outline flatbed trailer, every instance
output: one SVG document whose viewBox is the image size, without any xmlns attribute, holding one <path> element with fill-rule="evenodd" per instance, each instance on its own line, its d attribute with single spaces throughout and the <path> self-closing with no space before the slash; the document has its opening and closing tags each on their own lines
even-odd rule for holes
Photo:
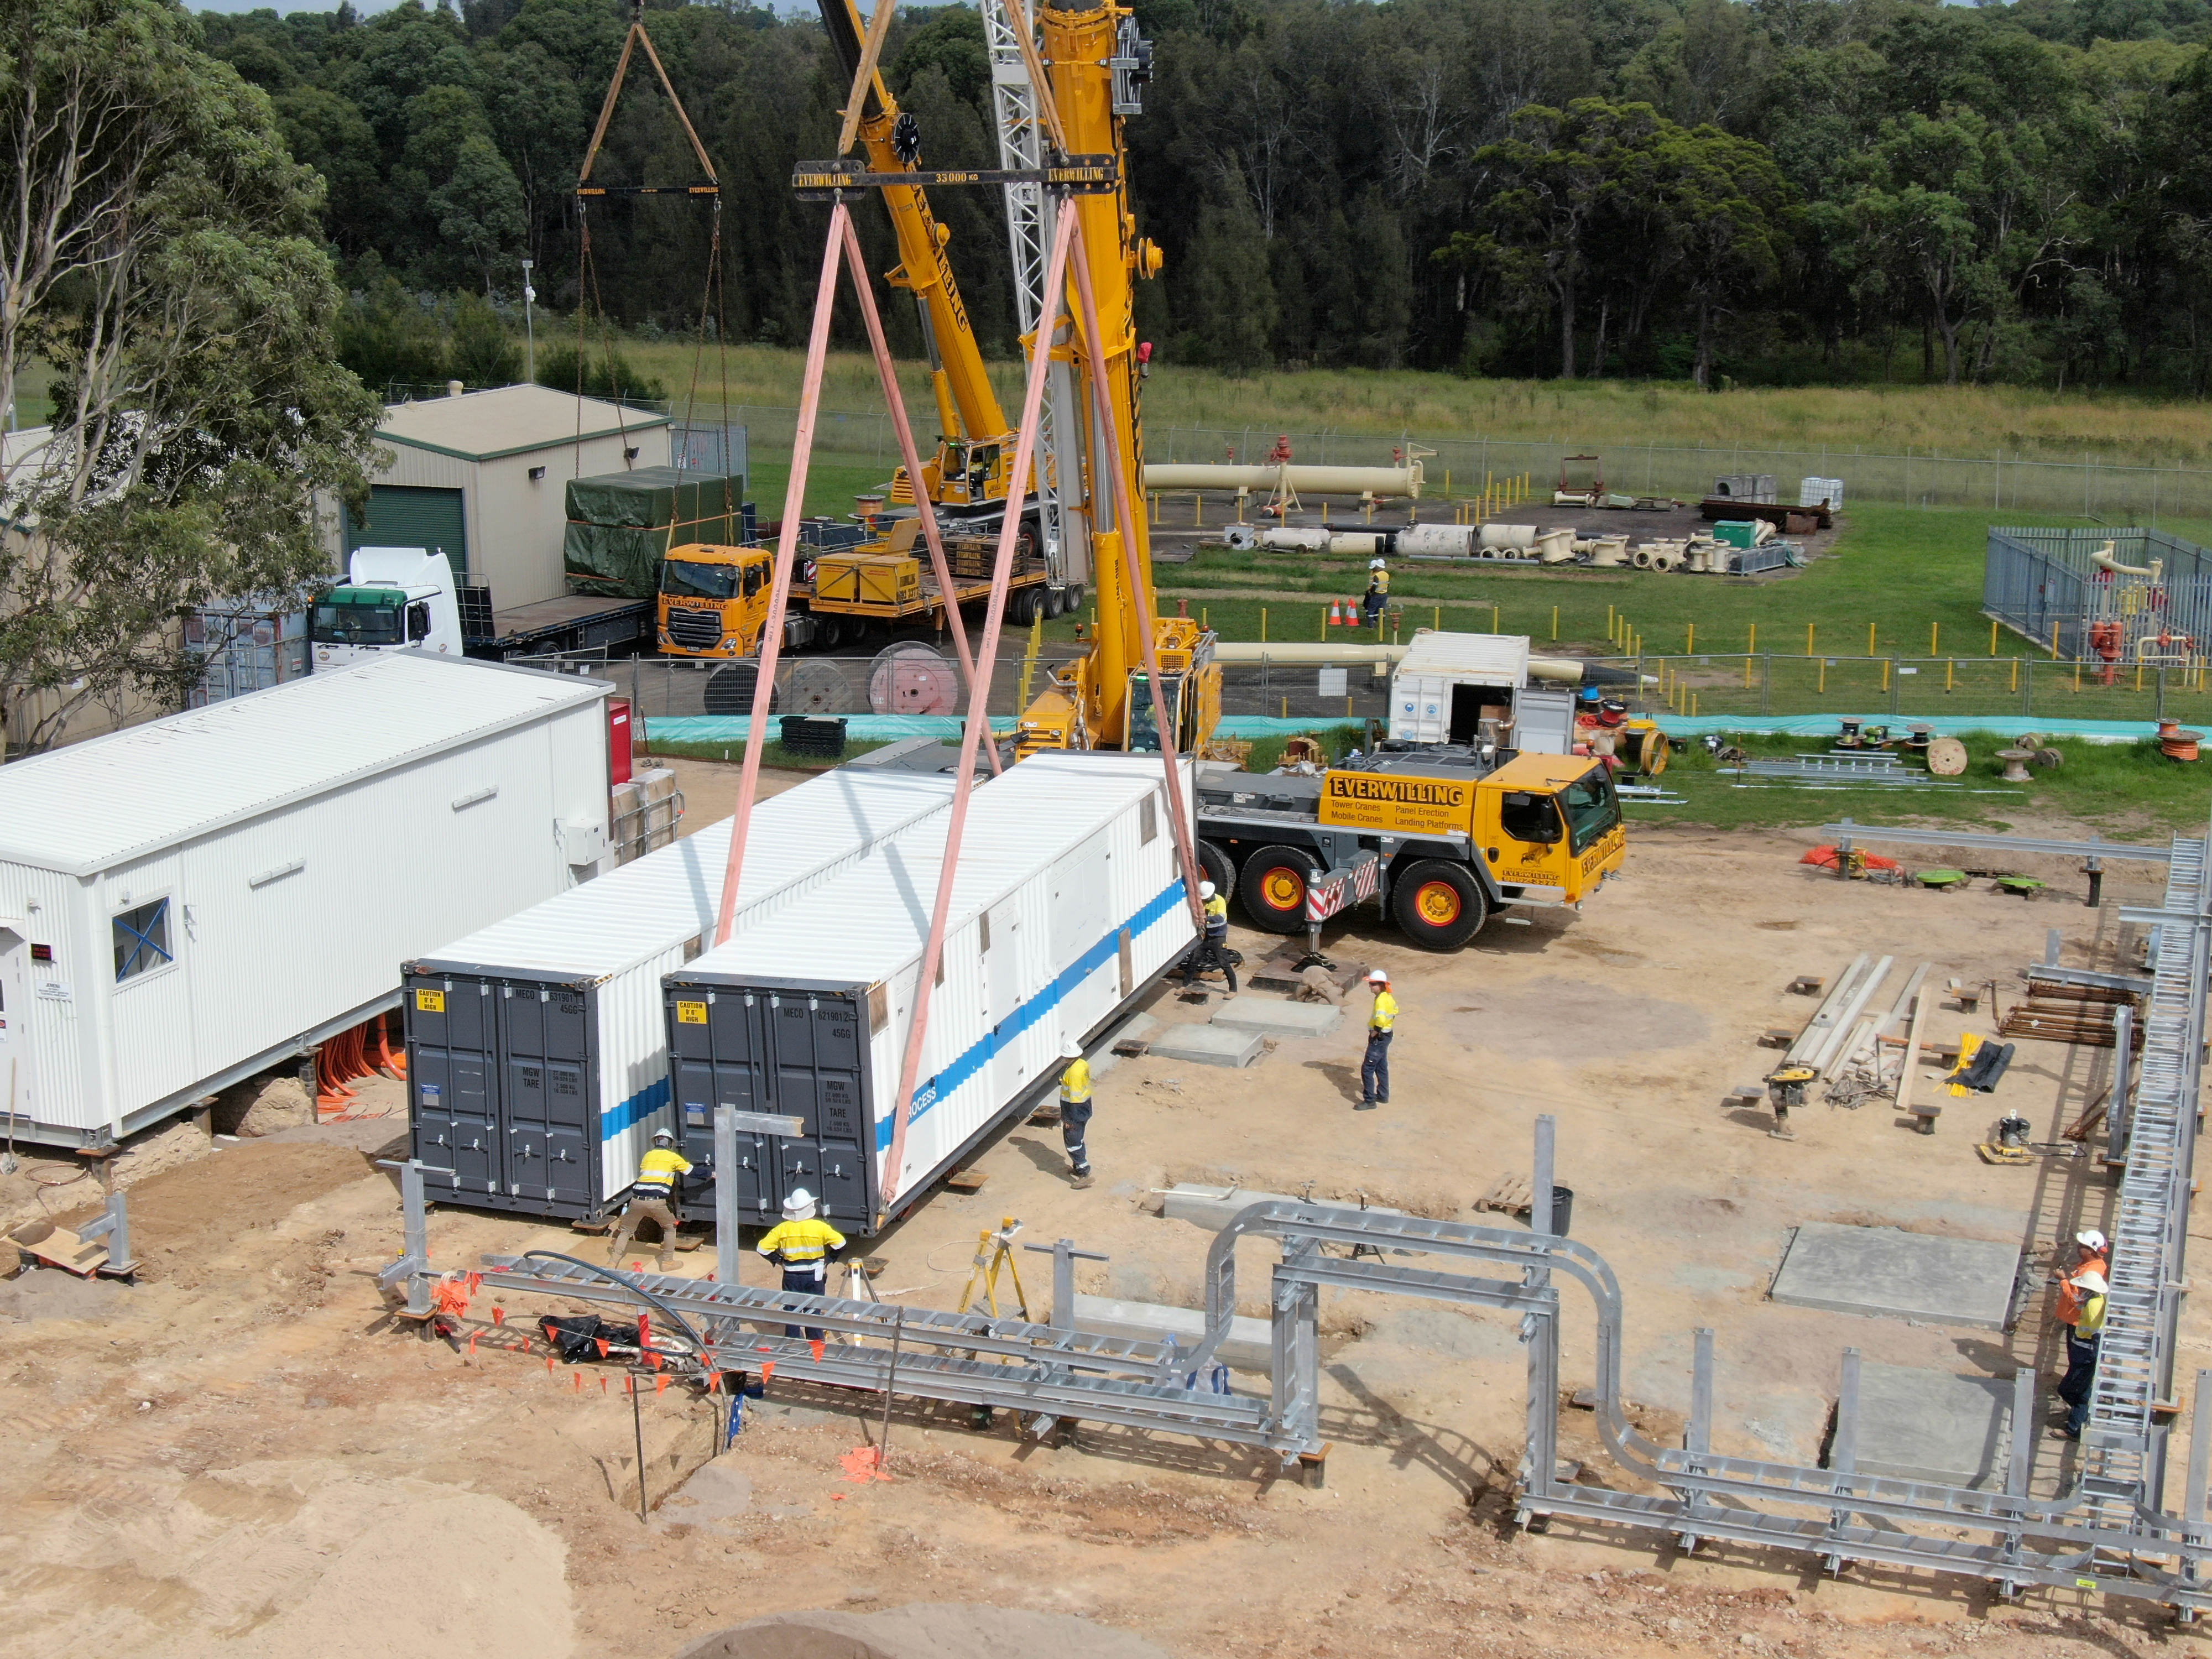
<svg viewBox="0 0 2212 1659">
<path fill-rule="evenodd" d="M 649 647 L 653 638 L 656 600 L 568 594 L 471 618 L 465 589 L 463 610 L 466 655 L 491 661 L 601 647 L 612 651 Z"/>
</svg>

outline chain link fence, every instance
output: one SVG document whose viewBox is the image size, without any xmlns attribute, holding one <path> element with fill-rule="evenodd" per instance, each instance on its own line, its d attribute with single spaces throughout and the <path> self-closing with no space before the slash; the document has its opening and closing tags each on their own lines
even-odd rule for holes
<svg viewBox="0 0 2212 1659">
<path fill-rule="evenodd" d="M 1871 453 L 1856 449 L 1642 445 L 1456 437 L 1417 433 L 1388 435 L 1283 431 L 1273 425 L 1231 428 L 1147 424 L 1146 457 L 1155 462 L 1262 463 L 1279 436 L 1286 437 L 1298 462 L 1318 465 L 1388 465 L 1411 446 L 1432 453 L 1424 460 L 1429 496 L 1473 496 L 1490 481 L 1525 474 L 1547 490 L 1565 457 L 1595 453 L 1602 459 L 1607 487 L 1618 492 L 1699 499 L 1724 475 L 1774 474 L 1782 500 L 1796 501 L 1802 478 L 1841 478 L 1846 500 L 1928 507 L 2026 511 L 2155 525 L 2162 519 L 2212 519 L 2212 469 L 2120 465 L 2093 458 L 2077 460 Z M 817 429 L 817 450 L 849 459 L 866 457 L 890 470 L 899 459 L 888 415 L 823 410 Z M 699 424 L 742 424 L 761 455 L 788 456 L 797 410 L 767 406 L 701 404 L 691 416 Z"/>
<path fill-rule="evenodd" d="M 1823 714 L 1886 715 L 1894 720 L 1976 717 L 2149 722 L 2166 717 L 2193 723 L 2212 721 L 2212 677 L 2203 668 L 2022 658 L 1817 656 L 1761 653 L 1624 657 L 1606 659 L 1607 665 L 1650 677 L 1642 701 L 1651 712 L 1712 717 L 1784 716 Z"/>
</svg>

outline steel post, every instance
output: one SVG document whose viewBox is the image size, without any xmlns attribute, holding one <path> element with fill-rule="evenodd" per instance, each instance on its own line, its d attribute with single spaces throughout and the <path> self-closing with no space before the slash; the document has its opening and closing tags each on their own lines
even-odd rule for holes
<svg viewBox="0 0 2212 1659">
<path fill-rule="evenodd" d="M 2114 1041 L 2112 1069 L 2106 1109 L 2107 1144 L 2105 1160 L 2110 1164 L 2124 1164 L 2126 1159 L 2130 1090 L 2132 1085 L 2133 1038 L 2133 1010 L 2124 1004 L 2115 1010 L 2113 1025 Z"/>
<path fill-rule="evenodd" d="M 1703 1474 L 1711 1449 L 1711 1431 L 1714 1388 L 1715 1334 L 1711 1328 L 1698 1328 L 1694 1334 L 1693 1368 L 1691 1409 L 1685 1432 L 1686 1469 L 1692 1474 Z M 1707 1504 L 1700 1492 L 1693 1486 L 1686 1492 L 1687 1511 L 1692 1521 Z M 1683 1551 L 1693 1553 L 1699 1539 L 1694 1527 L 1678 1534 Z"/>
<path fill-rule="evenodd" d="M 1828 1462 L 1829 1469 L 1840 1478 L 1856 1473 L 1862 1357 L 1860 1349 L 1847 1346 L 1841 1357 L 1837 1411 Z M 1838 1507 L 1831 1510 L 1831 1531 L 1839 1537 L 1852 1514 L 1847 1507 Z M 1846 1559 L 1842 1554 L 1830 1554 L 1826 1561 L 1831 1574 L 1840 1572 Z"/>
<path fill-rule="evenodd" d="M 1053 1300 L 1048 1324 L 1052 1328 L 1072 1333 L 1075 1330 L 1073 1263 L 1077 1258 L 1104 1262 L 1111 1258 L 1103 1253 L 1078 1249 L 1072 1240 L 1063 1237 L 1050 1245 L 1027 1243 L 1022 1247 L 1025 1251 L 1050 1254 L 1053 1257 Z"/>
<path fill-rule="evenodd" d="M 742 1257 L 736 1128 L 733 1107 L 718 1104 L 714 1110 L 714 1154 L 716 1272 L 717 1281 L 728 1285 L 739 1284 Z"/>
</svg>

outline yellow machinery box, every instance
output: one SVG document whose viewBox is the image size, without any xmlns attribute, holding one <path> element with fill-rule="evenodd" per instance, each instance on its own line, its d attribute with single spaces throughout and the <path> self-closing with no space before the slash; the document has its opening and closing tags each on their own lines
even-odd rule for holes
<svg viewBox="0 0 2212 1659">
<path fill-rule="evenodd" d="M 836 553 L 823 555 L 817 562 L 812 598 L 816 606 L 845 605 L 895 605 L 918 601 L 921 596 L 920 562 L 915 557 L 892 554 Z"/>
</svg>

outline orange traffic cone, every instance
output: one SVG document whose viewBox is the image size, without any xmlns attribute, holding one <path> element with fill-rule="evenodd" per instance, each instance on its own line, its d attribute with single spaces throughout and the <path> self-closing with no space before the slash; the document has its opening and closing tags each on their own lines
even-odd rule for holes
<svg viewBox="0 0 2212 1659">
<path fill-rule="evenodd" d="M 1329 610 L 1329 623 L 1333 626 L 1341 626 L 1343 622 L 1340 602 L 1332 599 Z"/>
</svg>

